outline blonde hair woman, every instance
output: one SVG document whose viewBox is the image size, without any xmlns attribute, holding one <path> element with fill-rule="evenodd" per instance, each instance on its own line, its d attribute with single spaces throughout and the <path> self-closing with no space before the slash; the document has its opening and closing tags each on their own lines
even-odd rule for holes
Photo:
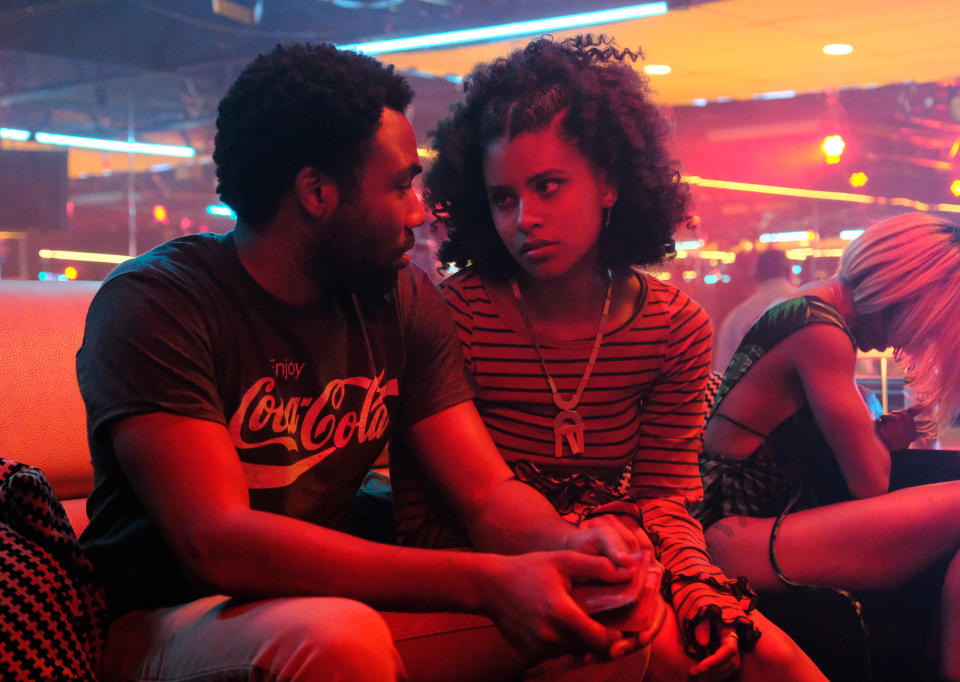
<svg viewBox="0 0 960 682">
<path fill-rule="evenodd" d="M 768 310 L 745 336 L 726 371 L 707 428 L 701 466 L 705 496 L 699 512 L 712 558 L 729 574 L 745 574 L 758 590 L 775 590 L 790 582 L 857 590 L 889 590 L 941 559 L 950 560 L 942 595 L 941 675 L 960 680 L 960 523 L 960 481 L 890 491 L 891 451 L 906 448 L 920 433 L 931 434 L 954 419 L 960 409 L 960 323 L 955 306 L 960 297 L 960 230 L 935 216 L 913 213 L 887 219 L 870 226 L 846 248 L 836 276 L 797 290 L 794 297 Z M 857 351 L 891 347 L 905 368 L 912 407 L 872 420 L 853 379 Z"/>
</svg>

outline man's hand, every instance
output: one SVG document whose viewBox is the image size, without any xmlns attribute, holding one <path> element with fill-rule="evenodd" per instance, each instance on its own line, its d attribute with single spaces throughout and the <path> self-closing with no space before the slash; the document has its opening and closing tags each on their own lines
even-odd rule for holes
<svg viewBox="0 0 960 682">
<path fill-rule="evenodd" d="M 605 544 L 586 532 L 592 530 L 598 533 L 613 532 L 636 556 L 641 552 L 650 552 L 651 561 L 646 575 L 642 576 L 643 587 L 635 607 L 630 613 L 628 620 L 632 622 L 641 622 L 649 624 L 637 633 L 631 630 L 609 648 L 606 657 L 615 658 L 630 653 L 651 643 L 660 630 L 669 612 L 669 608 L 659 596 L 663 568 L 653 558 L 655 554 L 652 543 L 646 533 L 637 521 L 630 516 L 618 514 L 604 514 L 583 520 L 580 525 L 583 534 L 576 539 L 584 542 L 582 551 L 588 552 L 601 546 L 613 548 L 617 546 L 617 540 L 607 539 Z M 624 624 L 612 621 L 611 626 L 618 627 Z M 590 537 L 595 538 L 591 543 Z"/>
<path fill-rule="evenodd" d="M 594 582 L 625 583 L 633 579 L 633 566 L 616 566 L 609 558 L 573 551 L 533 553 L 515 556 L 497 556 L 490 581 L 481 588 L 481 599 L 487 613 L 508 640 L 523 653 L 537 660 L 568 653 L 606 653 L 622 636 L 618 630 L 606 627 L 588 616 L 571 598 L 570 589 L 576 583 Z"/>
<path fill-rule="evenodd" d="M 885 414 L 875 421 L 877 435 L 887 448 L 891 452 L 907 448 L 919 435 L 915 426 L 913 412 L 909 410 L 895 410 Z"/>
<path fill-rule="evenodd" d="M 618 514 L 604 514 L 584 519 L 578 527 L 583 530 L 606 528 L 617 534 L 632 553 L 643 550 L 653 551 L 653 545 L 646 533 L 635 519 L 629 516 Z M 582 548 L 576 547 L 568 540 L 567 546 L 572 549 L 579 549 L 588 553 L 601 553 L 610 556 L 604 552 L 590 552 L 590 544 L 589 535 L 584 535 L 584 539 L 578 538 L 574 542 L 583 542 Z M 593 539 L 593 547 L 598 546 L 597 541 Z M 610 543 L 616 544 L 614 540 Z"/>
</svg>

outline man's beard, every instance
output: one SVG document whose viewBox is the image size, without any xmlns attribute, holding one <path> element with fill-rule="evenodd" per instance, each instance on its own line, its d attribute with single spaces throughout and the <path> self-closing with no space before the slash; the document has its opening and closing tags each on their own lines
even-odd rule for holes
<svg viewBox="0 0 960 682">
<path fill-rule="evenodd" d="M 396 283 L 398 271 L 393 261 L 377 263 L 372 256 L 382 252 L 382 244 L 372 244 L 363 237 L 369 233 L 363 220 L 351 211 L 339 209 L 323 242 L 315 245 L 306 256 L 308 269 L 321 291 L 337 291 L 362 295 L 381 296 L 392 290 Z"/>
</svg>

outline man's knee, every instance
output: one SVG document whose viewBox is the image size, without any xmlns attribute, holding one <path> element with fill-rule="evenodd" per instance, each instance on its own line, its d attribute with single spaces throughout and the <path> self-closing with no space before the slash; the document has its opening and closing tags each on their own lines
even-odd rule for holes
<svg viewBox="0 0 960 682">
<path fill-rule="evenodd" d="M 404 677 L 403 669 L 389 629 L 381 615 L 367 605 L 352 600 L 338 599 L 308 600 L 300 600 L 286 613 L 275 614 L 275 618 L 284 621 L 282 638 L 273 652 L 264 652 L 273 662 L 262 660 L 258 666 L 273 669 L 281 679 L 302 680 L 344 680 L 369 681 L 394 680 Z"/>
</svg>

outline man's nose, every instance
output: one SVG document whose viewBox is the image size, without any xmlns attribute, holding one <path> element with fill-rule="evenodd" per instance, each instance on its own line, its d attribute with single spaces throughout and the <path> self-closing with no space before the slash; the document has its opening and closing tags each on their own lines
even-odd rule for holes
<svg viewBox="0 0 960 682">
<path fill-rule="evenodd" d="M 421 225 L 426 220 L 426 213 L 421 198 L 415 192 L 411 192 L 413 203 L 408 213 L 405 226 L 412 229 Z"/>
</svg>

